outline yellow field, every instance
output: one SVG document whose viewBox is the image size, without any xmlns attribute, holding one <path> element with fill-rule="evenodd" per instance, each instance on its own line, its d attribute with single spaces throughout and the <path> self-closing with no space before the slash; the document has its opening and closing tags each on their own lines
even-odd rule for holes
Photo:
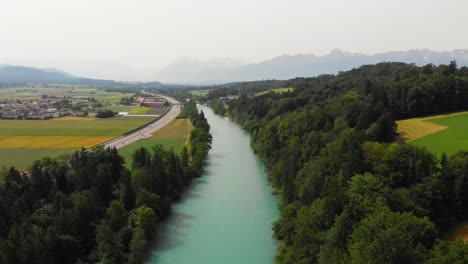
<svg viewBox="0 0 468 264">
<path fill-rule="evenodd" d="M 73 136 L 0 136 L 0 148 L 55 148 L 59 149 L 64 148 L 79 148 L 83 147 L 88 148 L 93 146 L 105 142 L 115 137 L 97 136 L 93 137 Z"/>
<path fill-rule="evenodd" d="M 154 117 L 119 117 L 100 119 L 93 118 L 69 117 L 65 117 L 48 120 L 0 120 L 0 166 L 8 167 L 13 166 L 20 168 L 27 168 L 34 161 L 46 156 L 53 157 L 57 157 L 65 154 L 69 154 L 84 147 L 89 148 L 103 143 L 154 120 Z"/>
<path fill-rule="evenodd" d="M 398 127 L 397 131 L 401 137 L 406 141 L 411 141 L 440 131 L 448 128 L 447 126 L 439 125 L 434 123 L 428 122 L 425 120 L 444 117 L 454 116 L 468 113 L 468 112 L 458 112 L 456 113 L 430 116 L 418 118 L 414 118 L 396 121 Z"/>
<path fill-rule="evenodd" d="M 185 139 L 188 137 L 187 135 L 191 128 L 191 123 L 189 119 L 176 119 L 164 127 L 154 133 L 150 138 L 153 139 L 173 139 L 178 140 Z"/>
</svg>

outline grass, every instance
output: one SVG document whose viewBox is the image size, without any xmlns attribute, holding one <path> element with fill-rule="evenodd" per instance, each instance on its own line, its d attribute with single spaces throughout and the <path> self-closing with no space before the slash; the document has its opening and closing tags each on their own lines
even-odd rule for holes
<svg viewBox="0 0 468 264">
<path fill-rule="evenodd" d="M 468 150 L 468 112 L 458 112 L 456 113 L 403 120 L 397 121 L 399 134 L 402 138 L 412 144 L 424 146 L 434 153 L 440 156 L 443 153 L 450 155 L 462 150 Z M 444 239 L 453 240 L 458 236 L 462 236 L 468 242 L 468 221 L 463 221 L 455 225 L 445 232 L 446 236 Z"/>
<path fill-rule="evenodd" d="M 131 164 L 132 156 L 136 150 L 142 147 L 144 147 L 150 149 L 154 146 L 158 145 L 159 144 L 163 145 L 165 149 L 170 149 L 172 148 L 176 152 L 182 148 L 183 146 L 184 141 L 182 140 L 166 140 L 148 139 L 144 139 L 131 144 L 119 150 L 119 154 L 123 157 L 124 157 L 126 165 L 127 164 Z"/>
<path fill-rule="evenodd" d="M 164 127 L 157 131 L 150 137 L 136 142 L 119 150 L 119 152 L 124 158 L 127 164 L 131 164 L 131 158 L 136 149 L 142 147 L 151 148 L 151 147 L 159 144 L 163 145 L 167 149 L 172 149 L 177 152 L 181 151 L 183 147 L 188 139 L 189 132 L 192 126 L 190 121 L 187 119 L 176 119 Z"/>
<path fill-rule="evenodd" d="M 129 109 L 129 114 L 137 115 L 141 115 L 148 114 L 148 113 L 151 109 L 147 107 L 141 106 L 137 106 L 139 107 L 134 107 Z"/>
<path fill-rule="evenodd" d="M 445 115 L 440 115 L 397 121 L 399 134 L 402 138 L 410 143 L 427 147 L 431 151 L 439 155 L 443 153 L 452 154 L 462 150 L 468 150 L 468 134 L 466 133 L 468 130 L 468 112 L 459 112 Z"/>
<path fill-rule="evenodd" d="M 410 142 L 413 144 L 422 145 L 427 147 L 428 149 L 437 154 L 440 155 L 444 152 L 449 155 L 464 150 L 468 150 L 468 113 L 463 114 L 439 118 L 429 119 L 426 121 L 442 126 L 446 126 L 447 128 L 436 133 L 430 134 L 424 137 L 419 138 Z"/>
<path fill-rule="evenodd" d="M 265 91 L 259 92 L 254 95 L 259 96 L 260 96 L 271 92 L 281 94 L 281 93 L 290 92 L 294 90 L 294 88 L 276 88 L 274 89 L 273 89 Z"/>
<path fill-rule="evenodd" d="M 155 117 L 120 117 L 100 119 L 92 118 L 86 118 L 65 117 L 49 120 L 0 120 L 0 136 L 119 136 L 133 129 L 141 126 L 153 120 Z"/>
<path fill-rule="evenodd" d="M 110 136 L 106 137 L 100 136 L 89 136 L 85 137 L 81 136 L 0 136 L 0 148 L 65 148 L 78 148 L 83 147 L 88 148 L 93 146 L 110 140 L 115 137 Z"/>
<path fill-rule="evenodd" d="M 168 139 L 185 140 L 187 136 L 188 132 L 191 128 L 191 122 L 187 119 L 176 119 L 161 129 L 155 132 L 150 138 L 153 139 Z"/>
<path fill-rule="evenodd" d="M 103 119 L 72 117 L 61 118 L 48 120 L 0 120 L 0 166 L 14 166 L 20 168 L 25 168 L 30 165 L 32 161 L 39 159 L 46 156 L 56 157 L 60 155 L 72 153 L 74 151 L 83 147 L 88 148 L 119 136 L 127 132 L 143 125 L 155 119 L 151 117 L 119 117 Z"/>
<path fill-rule="evenodd" d="M 398 127 L 398 132 L 401 138 L 402 138 L 406 141 L 411 141 L 439 131 L 446 129 L 448 127 L 438 125 L 427 121 L 423 118 L 413 118 L 415 119 L 402 120 L 396 122 Z"/>
<path fill-rule="evenodd" d="M 193 90 L 189 92 L 193 95 L 200 96 L 204 96 L 208 94 L 209 90 Z"/>
<path fill-rule="evenodd" d="M 65 97 L 69 97 L 73 100 L 74 97 L 92 97 L 100 101 L 112 102 L 114 103 L 119 102 L 122 97 L 126 97 L 133 96 L 133 94 L 126 93 L 110 92 L 106 92 L 105 90 L 99 89 L 83 86 L 61 85 L 50 87 L 35 87 L 13 88 L 0 89 L 0 99 L 5 99 L 14 100 L 18 99 L 23 100 L 33 100 L 39 98 L 45 94 L 51 96 L 55 96 L 59 99 Z"/>
<path fill-rule="evenodd" d="M 32 161 L 40 159 L 47 156 L 50 157 L 58 157 L 64 155 L 70 154 L 79 149 L 80 148 L 72 149 L 60 148 L 56 149 L 52 148 L 13 148 L 9 149 L 0 149 L 0 167 L 4 167 L 8 168 L 12 166 L 19 168 L 25 168 L 31 165 Z"/>
</svg>

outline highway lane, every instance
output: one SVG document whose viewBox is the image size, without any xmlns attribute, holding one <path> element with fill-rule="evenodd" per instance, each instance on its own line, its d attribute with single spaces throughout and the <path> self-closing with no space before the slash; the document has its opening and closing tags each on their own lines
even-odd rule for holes
<svg viewBox="0 0 468 264">
<path fill-rule="evenodd" d="M 164 98 L 172 104 L 171 108 L 165 115 L 161 117 L 157 120 L 144 127 L 129 134 L 112 140 L 105 143 L 104 146 L 106 148 L 112 148 L 114 147 L 118 149 L 122 148 L 126 146 L 135 142 L 151 136 L 152 134 L 171 122 L 173 120 L 180 114 L 181 110 L 181 106 L 178 101 L 172 98 L 160 95 L 157 95 Z"/>
</svg>

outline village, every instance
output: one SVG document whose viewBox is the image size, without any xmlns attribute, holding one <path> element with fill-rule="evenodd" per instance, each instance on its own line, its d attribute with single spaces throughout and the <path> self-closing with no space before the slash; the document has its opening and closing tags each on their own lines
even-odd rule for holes
<svg viewBox="0 0 468 264">
<path fill-rule="evenodd" d="M 141 94 L 137 97 L 123 97 L 119 103 L 115 103 L 107 104 L 92 97 L 80 96 L 75 96 L 62 98 L 45 96 L 32 100 L 6 100 L 0 101 L 0 119 L 35 120 L 45 120 L 54 118 L 58 118 L 66 116 L 81 117 L 88 116 L 95 117 L 101 108 L 108 106 L 120 106 L 135 107 L 140 106 L 148 108 L 148 114 L 159 114 L 167 105 L 165 99 L 149 94 Z M 132 114 L 127 111 L 118 111 L 115 115 L 127 115 Z"/>
<path fill-rule="evenodd" d="M 71 108 L 67 107 L 60 107 L 57 102 L 23 101 L 17 101 L 13 102 L 9 102 L 0 104 L 0 119 L 14 119 L 43 120 L 62 117 L 65 116 L 84 116 L 87 114 L 85 110 L 75 110 Z"/>
</svg>

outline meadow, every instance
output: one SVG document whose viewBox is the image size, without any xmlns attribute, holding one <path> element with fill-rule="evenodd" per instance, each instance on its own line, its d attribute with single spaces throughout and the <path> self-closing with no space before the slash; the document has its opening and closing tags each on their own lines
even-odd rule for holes
<svg viewBox="0 0 468 264">
<path fill-rule="evenodd" d="M 132 156 L 136 149 L 143 147 L 150 148 L 153 146 L 160 144 L 164 146 L 167 149 L 172 149 L 177 152 L 181 151 L 183 147 L 186 143 L 188 139 L 190 128 L 191 130 L 192 125 L 189 119 L 175 119 L 170 123 L 166 126 L 155 132 L 152 136 L 142 140 L 138 141 L 119 150 L 119 152 L 124 158 L 127 164 L 130 164 Z"/>
<path fill-rule="evenodd" d="M 153 120 L 155 117 L 120 117 L 101 119 L 89 117 L 65 117 L 61 118 L 46 120 L 0 120 L 0 136 L 108 136 L 112 137 L 119 136 L 133 129 L 143 125 Z"/>
<path fill-rule="evenodd" d="M 119 117 L 103 119 L 70 117 L 64 117 L 62 118 L 47 120 L 0 120 L 0 166 L 12 166 L 23 168 L 29 165 L 32 161 L 40 158 L 46 156 L 56 157 L 68 153 L 70 153 L 83 147 L 88 148 L 102 143 L 143 125 L 155 119 L 151 117 Z"/>
<path fill-rule="evenodd" d="M 209 90 L 193 90 L 189 92 L 192 93 L 190 94 L 197 96 L 204 96 L 208 94 Z"/>
<path fill-rule="evenodd" d="M 433 152 L 439 155 L 443 153 L 452 154 L 462 150 L 468 150 L 468 112 L 460 112 L 456 113 L 418 118 L 397 121 L 399 135 L 411 144 L 414 144 L 424 146 Z"/>
<path fill-rule="evenodd" d="M 459 112 L 445 115 L 440 115 L 397 121 L 398 129 L 402 138 L 412 144 L 423 146 L 440 157 L 444 153 L 450 155 L 463 150 L 468 152 L 468 112 Z M 458 236 L 462 236 L 466 242 L 468 239 L 468 221 L 462 221 L 444 232 L 445 235 L 444 239 L 453 240 Z"/>
<path fill-rule="evenodd" d="M 61 86 L 37 87 L 11 88 L 0 89 L 0 100 L 33 100 L 39 98 L 43 95 L 55 96 L 60 99 L 65 97 L 67 98 L 74 99 L 92 97 L 99 101 L 110 103 L 115 103 L 120 101 L 122 97 L 129 97 L 134 95 L 130 93 L 126 93 L 108 92 L 102 89 L 98 89 L 89 87 L 81 86 L 75 86 L 59 85 Z"/>
<path fill-rule="evenodd" d="M 273 89 L 265 91 L 259 92 L 254 95 L 258 96 L 263 95 L 271 92 L 281 94 L 281 93 L 290 92 L 294 90 L 294 88 L 276 88 L 274 89 Z"/>
<path fill-rule="evenodd" d="M 0 167 L 9 168 L 13 166 L 17 168 L 22 169 L 26 168 L 31 165 L 32 161 L 39 160 L 46 156 L 56 158 L 61 156 L 70 154 L 80 149 L 81 148 L 69 148 L 71 149 L 63 148 L 56 149 L 50 148 L 45 149 L 41 148 L 11 148 L 7 149 L 3 148 L 0 148 Z"/>
</svg>

